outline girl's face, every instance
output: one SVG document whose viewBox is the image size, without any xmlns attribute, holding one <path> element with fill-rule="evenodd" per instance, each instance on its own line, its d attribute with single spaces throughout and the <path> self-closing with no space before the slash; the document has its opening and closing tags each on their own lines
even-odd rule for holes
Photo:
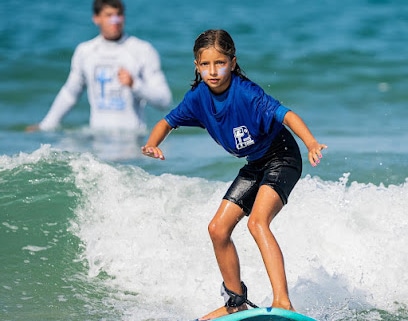
<svg viewBox="0 0 408 321">
<path fill-rule="evenodd" d="M 197 70 L 200 74 L 202 79 L 208 86 L 212 92 L 216 94 L 220 94 L 224 92 L 229 86 L 231 81 L 231 74 L 234 69 L 236 65 L 236 56 L 232 59 L 225 55 L 221 53 L 213 47 L 210 47 L 203 50 L 202 51 L 198 59 L 194 61 Z"/>
</svg>

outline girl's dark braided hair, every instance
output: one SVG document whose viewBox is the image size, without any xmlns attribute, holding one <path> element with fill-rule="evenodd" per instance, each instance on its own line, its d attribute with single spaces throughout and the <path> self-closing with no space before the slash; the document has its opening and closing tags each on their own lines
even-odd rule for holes
<svg viewBox="0 0 408 321">
<path fill-rule="evenodd" d="M 233 39 L 232 38 L 227 31 L 220 29 L 210 29 L 200 34 L 195 41 L 193 51 L 195 59 L 199 60 L 200 55 L 203 50 L 208 48 L 213 47 L 221 53 L 227 56 L 232 60 L 235 56 L 236 51 Z M 200 73 L 195 68 L 195 78 L 191 86 L 194 90 L 202 80 Z M 234 70 L 232 72 L 242 78 L 248 80 L 248 79 L 237 63 Z"/>
</svg>

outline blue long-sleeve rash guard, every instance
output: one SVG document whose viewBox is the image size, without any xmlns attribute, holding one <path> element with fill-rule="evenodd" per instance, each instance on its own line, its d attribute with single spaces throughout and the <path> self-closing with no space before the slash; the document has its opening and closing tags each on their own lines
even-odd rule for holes
<svg viewBox="0 0 408 321">
<path fill-rule="evenodd" d="M 213 96 L 208 87 L 203 81 L 195 88 L 187 92 L 182 102 L 167 115 L 165 119 L 171 127 L 176 128 L 182 126 L 192 126 L 205 128 L 214 140 L 228 152 L 237 157 L 246 157 L 248 161 L 259 159 L 266 153 L 275 137 L 282 129 L 284 116 L 290 110 L 278 101 L 264 92 L 262 88 L 253 82 L 242 78 L 233 74 L 231 83 L 221 109 L 215 107 Z"/>
</svg>

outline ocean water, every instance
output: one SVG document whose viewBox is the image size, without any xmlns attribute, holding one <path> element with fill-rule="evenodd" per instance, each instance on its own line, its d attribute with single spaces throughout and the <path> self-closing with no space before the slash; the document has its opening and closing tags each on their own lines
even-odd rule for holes
<svg viewBox="0 0 408 321">
<path fill-rule="evenodd" d="M 24 128 L 41 120 L 67 76 L 72 53 L 77 44 L 96 35 L 97 31 L 91 20 L 91 1 L 62 0 L 53 6 L 49 1 L 4 0 L 0 27 L 0 320 L 66 320 L 181 321 L 192 320 L 223 304 L 219 291 L 221 280 L 206 228 L 228 186 L 244 162 L 227 154 L 200 129 L 183 128 L 172 133 L 162 145 L 167 160 L 159 161 L 141 156 L 139 149 L 145 139 L 92 132 L 87 126 L 89 110 L 85 96 L 65 119 L 61 130 L 50 133 L 26 133 Z M 271 225 L 284 253 L 290 294 L 296 310 L 319 320 L 380 320 L 395 321 L 408 320 L 408 144 L 408 119 L 406 79 L 408 72 L 408 6 L 405 0 L 320 0 L 312 2 L 295 0 L 213 1 L 139 1 L 127 1 L 127 31 L 152 42 L 162 56 L 162 64 L 174 96 L 174 105 L 181 100 L 193 77 L 192 47 L 196 35 L 209 28 L 223 28 L 229 31 L 236 42 L 238 61 L 249 77 L 258 83 L 269 93 L 302 116 L 318 139 L 329 146 L 320 165 L 314 169 L 308 163 L 303 145 L 304 171 L 286 206 Z M 243 279 L 249 288 L 249 300 L 261 306 L 270 306 L 272 295 L 261 257 L 242 220 L 233 235 L 240 255 Z M 148 107 L 145 115 L 150 128 L 165 114 Z"/>
</svg>

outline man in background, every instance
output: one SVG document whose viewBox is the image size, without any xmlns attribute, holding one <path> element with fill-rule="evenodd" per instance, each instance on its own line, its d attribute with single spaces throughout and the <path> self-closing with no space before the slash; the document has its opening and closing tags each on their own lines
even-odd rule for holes
<svg viewBox="0 0 408 321">
<path fill-rule="evenodd" d="M 94 0 L 93 7 L 93 22 L 100 28 L 100 34 L 96 37 L 77 46 L 72 58 L 71 69 L 67 80 L 59 92 L 46 116 L 38 125 L 30 126 L 26 130 L 52 130 L 58 127 L 62 119 L 78 101 L 85 87 L 87 87 L 87 94 L 91 109 L 89 125 L 91 129 L 100 130 L 130 131 L 145 132 L 146 124 L 144 120 L 144 108 L 148 104 L 158 108 L 165 109 L 169 106 L 172 100 L 172 95 L 161 67 L 160 58 L 157 52 L 150 43 L 124 33 L 124 5 L 121 0 Z"/>
</svg>

